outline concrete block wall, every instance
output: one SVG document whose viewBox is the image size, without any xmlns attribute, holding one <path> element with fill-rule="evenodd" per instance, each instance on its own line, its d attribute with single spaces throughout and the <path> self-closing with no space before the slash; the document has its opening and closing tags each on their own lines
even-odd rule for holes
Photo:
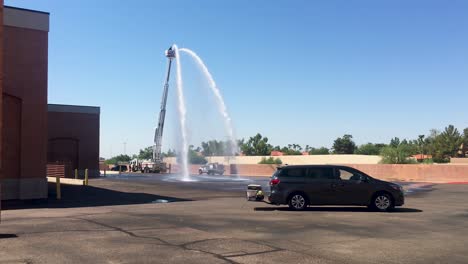
<svg viewBox="0 0 468 264">
<path fill-rule="evenodd" d="M 380 179 L 389 180 L 416 181 L 440 183 L 453 182 L 468 182 L 468 165 L 454 165 L 436 164 L 432 165 L 428 164 L 409 164 L 405 165 L 401 164 L 381 164 L 375 165 L 357 164 L 349 165 L 370 175 Z"/>
<path fill-rule="evenodd" d="M 464 164 L 468 165 L 468 158 L 451 158 L 450 161 L 451 164 Z"/>
<path fill-rule="evenodd" d="M 446 165 L 412 164 L 342 164 L 344 165 L 352 167 L 364 172 L 375 178 L 384 180 L 395 181 L 431 182 L 436 183 L 459 182 L 468 182 L 468 165 Z M 233 174 L 249 176 L 261 176 L 270 177 L 275 171 L 277 167 L 276 165 L 263 164 L 240 164 L 235 165 L 237 173 L 233 173 L 233 168 L 228 166 L 227 165 L 225 175 L 231 175 Z M 201 165 L 190 165 L 189 169 L 191 174 L 198 174 L 198 169 Z M 180 168 L 177 164 L 173 164 L 171 173 L 176 173 L 180 172 Z"/>
</svg>

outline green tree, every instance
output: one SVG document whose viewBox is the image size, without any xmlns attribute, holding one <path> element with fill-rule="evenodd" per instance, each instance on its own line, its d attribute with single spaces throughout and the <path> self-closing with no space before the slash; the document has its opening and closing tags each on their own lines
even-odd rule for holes
<svg viewBox="0 0 468 264">
<path fill-rule="evenodd" d="M 268 138 L 266 137 L 262 137 L 261 133 L 257 133 L 254 137 L 250 137 L 248 141 L 240 146 L 241 149 L 244 154 L 248 156 L 253 156 L 260 155 L 265 156 L 270 154 L 273 148 L 271 144 L 268 143 Z"/>
<path fill-rule="evenodd" d="M 468 145 L 468 128 L 465 128 L 463 132 L 463 143 L 466 145 Z"/>
<path fill-rule="evenodd" d="M 411 147 L 407 144 L 400 144 L 396 147 L 394 147 L 390 145 L 386 147 L 384 147 L 381 151 L 382 160 L 381 163 L 388 164 L 404 164 L 415 163 L 417 162 L 413 159 L 409 158 L 411 155 Z"/>
<path fill-rule="evenodd" d="M 193 145 L 191 145 L 189 146 L 188 155 L 188 160 L 190 164 L 206 164 L 207 162 L 206 158 L 200 153 L 199 148 L 196 149 L 195 150 Z"/>
<path fill-rule="evenodd" d="M 281 147 L 278 145 L 274 147 L 273 147 L 272 151 L 281 151 Z"/>
<path fill-rule="evenodd" d="M 356 149 L 356 154 L 365 155 L 380 155 L 381 151 L 386 145 L 384 144 L 378 144 L 369 143 L 361 145 Z"/>
<path fill-rule="evenodd" d="M 204 156 L 219 156 L 234 155 L 237 150 L 232 147 L 236 148 L 228 141 L 224 141 L 210 140 L 211 141 L 203 142 L 201 143 L 202 149 L 201 147 L 201 152 L 202 152 Z"/>
<path fill-rule="evenodd" d="M 424 143 L 426 151 L 427 154 L 432 155 L 433 158 L 435 162 L 439 162 L 436 157 L 436 139 L 440 134 L 440 132 L 439 131 L 435 129 L 431 129 L 429 135 L 424 139 Z"/>
<path fill-rule="evenodd" d="M 396 147 L 400 145 L 400 139 L 397 137 L 393 138 L 392 138 L 390 142 L 389 146 L 393 147 L 397 148 Z"/>
<path fill-rule="evenodd" d="M 138 159 L 152 159 L 153 155 L 153 146 L 150 146 L 143 149 L 140 149 L 138 157 Z"/>
<path fill-rule="evenodd" d="M 342 138 L 338 138 L 334 141 L 333 148 L 333 153 L 338 154 L 351 154 L 355 153 L 356 145 L 352 139 L 352 135 L 345 134 Z"/>
<path fill-rule="evenodd" d="M 468 155 L 468 128 L 465 128 L 463 132 L 463 143 L 461 147 L 461 156 L 463 157 L 467 157 Z"/>
<path fill-rule="evenodd" d="M 281 149 L 281 153 L 282 151 L 284 155 L 301 155 L 302 153 L 302 147 L 300 145 L 296 144 L 288 144 L 288 146 Z"/>
<path fill-rule="evenodd" d="M 111 159 L 106 160 L 105 163 L 109 165 L 114 165 L 119 163 L 120 162 L 129 162 L 131 159 L 131 157 L 127 155 L 122 154 L 117 156 L 111 158 Z"/>
<path fill-rule="evenodd" d="M 176 151 L 172 149 L 168 149 L 168 151 L 167 152 L 163 152 L 162 155 L 164 157 L 176 157 Z"/>
<path fill-rule="evenodd" d="M 417 141 L 418 147 L 419 145 L 420 152 L 423 156 L 425 153 L 425 135 L 419 135 Z"/>
<path fill-rule="evenodd" d="M 403 141 L 401 141 L 400 145 L 402 145 L 406 146 L 406 150 L 408 151 L 409 155 L 414 155 L 419 153 L 419 148 L 417 140 L 411 140 L 403 139 Z"/>
<path fill-rule="evenodd" d="M 329 149 L 325 147 L 321 147 L 317 149 L 312 147 L 308 152 L 310 155 L 326 155 L 330 154 L 330 150 Z"/>
<path fill-rule="evenodd" d="M 448 162 L 450 159 L 450 157 L 454 157 L 456 156 L 461 144 L 463 143 L 463 138 L 458 131 L 453 125 L 450 125 L 445 128 L 443 132 L 436 136 L 434 140 L 434 154 L 433 159 L 437 162 Z"/>
<path fill-rule="evenodd" d="M 136 158 L 145 160 L 152 159 L 153 157 L 153 146 L 150 146 L 140 150 L 138 155 L 133 155 L 133 157 L 131 158 Z M 175 157 L 176 155 L 176 154 L 175 150 L 170 149 L 166 152 L 163 152 L 161 153 L 162 157 Z"/>
</svg>

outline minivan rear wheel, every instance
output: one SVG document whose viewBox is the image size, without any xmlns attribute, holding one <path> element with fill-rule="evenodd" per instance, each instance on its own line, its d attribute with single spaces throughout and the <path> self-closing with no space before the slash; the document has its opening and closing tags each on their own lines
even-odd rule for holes
<svg viewBox="0 0 468 264">
<path fill-rule="evenodd" d="M 383 212 L 392 210 L 394 207 L 393 199 L 392 198 L 389 194 L 385 193 L 379 193 L 374 196 L 371 204 L 370 207 L 375 210 Z"/>
<path fill-rule="evenodd" d="M 304 210 L 305 210 L 308 204 L 307 198 L 301 193 L 295 193 L 291 195 L 289 200 L 288 202 L 289 208 L 297 211 Z"/>
</svg>

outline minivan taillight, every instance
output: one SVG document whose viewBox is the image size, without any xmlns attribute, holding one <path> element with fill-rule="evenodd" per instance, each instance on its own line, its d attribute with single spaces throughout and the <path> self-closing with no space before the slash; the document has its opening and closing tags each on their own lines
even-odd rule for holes
<svg viewBox="0 0 468 264">
<path fill-rule="evenodd" d="M 270 184 L 271 186 L 276 185 L 280 183 L 280 180 L 277 178 L 273 178 L 272 180 L 271 178 Z"/>
</svg>

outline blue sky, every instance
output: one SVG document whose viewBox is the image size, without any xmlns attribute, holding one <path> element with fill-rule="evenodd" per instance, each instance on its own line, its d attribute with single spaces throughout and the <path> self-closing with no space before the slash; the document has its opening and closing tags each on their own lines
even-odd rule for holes
<svg viewBox="0 0 468 264">
<path fill-rule="evenodd" d="M 369 142 L 388 142 L 391 137 L 415 138 L 433 128 L 442 129 L 450 123 L 461 129 L 468 127 L 467 99 L 468 90 L 468 1 L 330 1 L 284 1 L 252 0 L 220 1 L 215 0 L 185 1 L 99 1 L 73 0 L 4 1 L 8 5 L 50 12 L 49 55 L 49 103 L 56 103 L 101 106 L 101 156 L 107 157 L 124 152 L 125 141 L 127 154 L 136 153 L 140 148 L 151 145 L 159 111 L 166 61 L 163 52 L 172 44 L 192 49 L 202 57 L 212 73 L 223 94 L 239 138 L 252 136 L 258 132 L 268 137 L 273 145 L 296 144 L 331 147 L 334 138 L 351 133 L 358 144 Z M 191 143 L 198 146 L 202 140 L 225 138 L 222 122 L 205 81 L 189 58 L 181 57 L 187 100 Z M 172 78 L 163 148 L 173 148 L 179 145 L 175 102 L 175 78 Z"/>
</svg>

